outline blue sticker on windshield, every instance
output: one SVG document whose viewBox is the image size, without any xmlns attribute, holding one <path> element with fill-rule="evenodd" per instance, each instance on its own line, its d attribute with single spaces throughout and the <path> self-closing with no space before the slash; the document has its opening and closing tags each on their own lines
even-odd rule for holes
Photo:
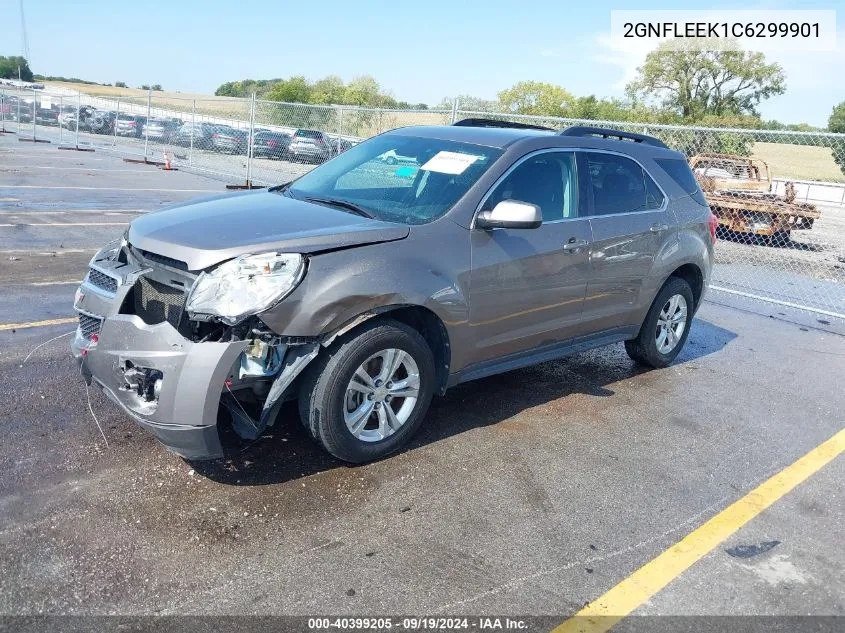
<svg viewBox="0 0 845 633">
<path fill-rule="evenodd" d="M 413 177 L 416 173 L 418 169 L 417 167 L 407 166 L 403 166 L 398 168 L 395 172 L 395 176 L 406 177 Z"/>
</svg>

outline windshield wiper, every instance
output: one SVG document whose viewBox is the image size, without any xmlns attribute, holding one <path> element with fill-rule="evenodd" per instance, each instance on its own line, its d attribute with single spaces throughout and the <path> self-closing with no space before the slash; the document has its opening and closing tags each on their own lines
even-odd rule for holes
<svg viewBox="0 0 845 633">
<path fill-rule="evenodd" d="M 289 182 L 269 187 L 267 191 L 274 192 L 283 192 L 287 190 L 294 181 Z"/>
<path fill-rule="evenodd" d="M 345 200 L 339 199 L 304 196 L 302 199 L 310 202 L 339 207 L 350 211 L 356 214 L 367 218 L 374 219 L 375 217 L 371 212 L 356 204 Z"/>
</svg>

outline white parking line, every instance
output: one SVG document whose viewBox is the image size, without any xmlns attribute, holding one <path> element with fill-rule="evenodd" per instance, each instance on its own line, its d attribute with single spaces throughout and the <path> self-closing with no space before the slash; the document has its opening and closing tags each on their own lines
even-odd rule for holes
<svg viewBox="0 0 845 633">
<path fill-rule="evenodd" d="M 102 223 L 0 223 L 0 227 L 16 227 L 20 226 L 41 227 L 69 227 L 92 226 L 126 226 L 129 222 L 106 222 Z"/>
<path fill-rule="evenodd" d="M 0 250 L 0 255 L 12 255 L 23 254 L 29 256 L 44 256 L 53 257 L 70 254 L 91 253 L 96 253 L 100 249 L 63 249 L 56 251 L 33 251 L 25 249 L 10 249 L 6 250 Z"/>
<path fill-rule="evenodd" d="M 61 215 L 84 214 L 93 214 L 100 213 L 106 215 L 118 215 L 127 214 L 144 213 L 146 210 L 136 209 L 85 209 L 73 210 L 51 211 L 38 211 L 34 210 L 28 211 L 15 211 L 11 209 L 5 210 L 0 209 L 0 219 L 4 216 L 33 215 Z"/>
<path fill-rule="evenodd" d="M 139 191 L 150 192 L 175 192 L 198 193 L 212 193 L 222 191 L 218 189 L 179 189 L 157 188 L 133 188 L 111 187 L 96 187 L 74 186 L 51 186 L 29 185 L 0 185 L 0 190 L 7 189 L 36 189 L 59 190 L 93 190 L 139 192 Z"/>
<path fill-rule="evenodd" d="M 82 167 L 47 166 L 22 166 L 21 171 L 28 169 L 62 170 L 83 171 L 108 172 L 138 173 L 153 174 L 158 173 L 158 170 L 142 169 L 110 169 L 104 168 Z"/>
<path fill-rule="evenodd" d="M 77 285 L 81 283 L 80 280 L 68 280 L 66 281 L 56 281 L 36 282 L 32 282 L 27 285 L 36 286 L 44 286 L 65 285 L 69 285 L 73 284 Z"/>
</svg>

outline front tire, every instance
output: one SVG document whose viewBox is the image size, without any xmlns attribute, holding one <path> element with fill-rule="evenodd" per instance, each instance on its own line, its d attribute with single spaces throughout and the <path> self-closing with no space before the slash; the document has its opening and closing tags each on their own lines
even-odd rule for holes
<svg viewBox="0 0 845 633">
<path fill-rule="evenodd" d="M 691 288 L 686 281 L 678 277 L 670 277 L 658 294 L 648 312 L 638 335 L 635 339 L 625 341 L 626 352 L 636 362 L 654 368 L 663 368 L 669 366 L 683 348 L 688 336 L 694 308 L 694 300 Z"/>
<path fill-rule="evenodd" d="M 422 424 L 434 391 L 435 371 L 433 354 L 424 338 L 413 328 L 393 320 L 377 319 L 342 337 L 309 367 L 303 380 L 299 397 L 300 416 L 306 429 L 323 448 L 339 459 L 353 463 L 361 463 L 381 458 L 404 447 Z"/>
</svg>

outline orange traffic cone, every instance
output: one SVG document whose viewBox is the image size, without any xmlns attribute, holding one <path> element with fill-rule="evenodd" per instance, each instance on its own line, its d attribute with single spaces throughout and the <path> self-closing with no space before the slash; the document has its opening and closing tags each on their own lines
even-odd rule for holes
<svg viewBox="0 0 845 633">
<path fill-rule="evenodd" d="M 171 160 L 169 155 L 167 151 L 164 151 L 164 160 L 165 164 L 164 165 L 163 170 L 172 170 Z"/>
</svg>

